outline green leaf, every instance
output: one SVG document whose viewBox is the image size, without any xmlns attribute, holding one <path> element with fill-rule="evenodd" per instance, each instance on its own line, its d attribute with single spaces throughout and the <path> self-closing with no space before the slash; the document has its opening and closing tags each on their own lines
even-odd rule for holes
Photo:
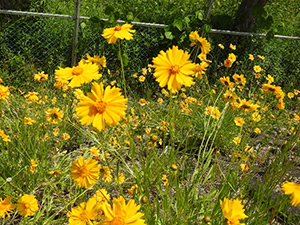
<svg viewBox="0 0 300 225">
<path fill-rule="evenodd" d="M 80 25 L 83 30 L 86 26 L 87 25 L 83 22 L 81 23 L 80 24 Z"/>
<path fill-rule="evenodd" d="M 204 16 L 204 14 L 203 10 L 199 10 L 195 12 L 196 19 L 197 17 L 199 20 L 203 20 Z"/>
<path fill-rule="evenodd" d="M 182 26 L 183 28 L 182 21 L 179 19 L 175 19 L 172 25 L 178 28 L 179 31 L 182 31 Z"/>
<path fill-rule="evenodd" d="M 172 40 L 174 37 L 174 36 L 171 31 L 167 31 L 166 33 L 165 31 L 165 37 L 168 39 Z"/>
<path fill-rule="evenodd" d="M 203 27 L 202 28 L 202 29 L 205 33 L 209 32 L 212 28 L 210 25 L 206 24 L 205 23 Z"/>
<path fill-rule="evenodd" d="M 127 66 L 129 62 L 129 58 L 127 54 L 125 53 L 123 53 L 122 56 L 122 58 L 124 66 Z"/>
<path fill-rule="evenodd" d="M 126 17 L 128 21 L 132 21 L 134 17 L 132 12 L 129 12 Z"/>
<path fill-rule="evenodd" d="M 186 27 L 189 27 L 190 20 L 188 16 L 186 16 L 183 20 L 186 25 Z"/>
<path fill-rule="evenodd" d="M 104 12 L 106 15 L 110 15 L 113 11 L 114 13 L 114 7 L 110 5 L 109 5 L 105 8 Z"/>
</svg>

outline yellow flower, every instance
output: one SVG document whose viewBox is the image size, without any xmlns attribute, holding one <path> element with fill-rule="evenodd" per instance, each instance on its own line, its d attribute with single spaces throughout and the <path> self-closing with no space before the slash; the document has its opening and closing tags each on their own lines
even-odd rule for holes
<svg viewBox="0 0 300 225">
<path fill-rule="evenodd" d="M 259 59 L 264 60 L 266 58 L 264 56 L 258 55 L 257 55 Z"/>
<path fill-rule="evenodd" d="M 146 76 L 145 75 L 147 74 L 148 70 L 146 68 L 142 68 L 142 75 Z"/>
<path fill-rule="evenodd" d="M 96 200 L 97 204 L 100 204 L 101 205 L 105 203 L 109 203 L 107 202 L 110 201 L 110 196 L 105 189 L 101 189 L 97 190 L 92 198 L 94 198 Z"/>
<path fill-rule="evenodd" d="M 37 102 L 38 98 L 38 93 L 36 92 L 27 92 L 29 93 L 24 96 L 26 98 L 25 102 L 26 100 L 26 103 Z"/>
<path fill-rule="evenodd" d="M 243 118 L 241 117 L 236 117 L 234 118 L 234 122 L 237 126 L 241 126 L 239 127 L 243 126 L 243 125 L 245 122 Z"/>
<path fill-rule="evenodd" d="M 59 170 L 53 170 L 55 171 L 50 171 L 49 174 L 51 176 L 59 176 L 63 173 Z"/>
<path fill-rule="evenodd" d="M 16 208 L 21 216 L 27 217 L 28 216 L 33 216 L 36 211 L 38 211 L 38 202 L 34 195 L 29 195 L 25 194 L 19 199 L 17 203 Z"/>
<path fill-rule="evenodd" d="M 38 82 L 45 81 L 48 79 L 48 74 L 44 74 L 44 71 L 43 71 L 39 73 L 34 75 L 35 82 L 36 81 Z"/>
<path fill-rule="evenodd" d="M 98 204 L 94 198 L 90 198 L 87 202 L 84 202 L 80 204 L 80 205 L 70 210 L 72 211 L 67 213 L 67 217 L 69 217 L 69 225 L 84 225 L 89 224 L 89 225 L 93 224 L 92 220 L 96 220 L 99 212 L 100 212 L 100 207 L 96 205 Z"/>
<path fill-rule="evenodd" d="M 163 103 L 163 99 L 162 98 L 158 98 L 157 101 L 160 105 L 161 104 Z"/>
<path fill-rule="evenodd" d="M 105 204 L 102 209 L 103 209 L 104 213 L 105 216 L 104 221 L 100 222 L 99 225 L 115 225 L 119 224 L 126 225 L 144 225 L 145 221 L 141 218 L 144 214 L 136 211 L 140 210 L 140 206 L 136 205 L 135 201 L 134 200 L 130 200 L 126 205 L 125 200 L 121 195 L 119 198 L 116 198 L 112 200 L 113 204 L 113 209 L 109 204 Z"/>
<path fill-rule="evenodd" d="M 261 131 L 259 128 L 255 128 L 254 131 L 257 135 L 258 134 L 262 132 Z"/>
<path fill-rule="evenodd" d="M 194 70 L 194 76 L 199 79 L 201 79 L 203 74 L 205 74 L 205 72 L 206 68 L 210 65 L 204 61 L 202 62 L 200 63 L 202 64 L 196 64 Z"/>
<path fill-rule="evenodd" d="M 79 187 L 83 187 L 88 188 L 92 185 L 95 184 L 99 177 L 100 171 L 100 165 L 97 165 L 97 161 L 90 158 L 89 157 L 84 164 L 84 159 L 81 155 L 79 158 L 74 160 L 70 169 L 70 176 Z"/>
<path fill-rule="evenodd" d="M 294 98 L 294 93 L 290 92 L 286 95 L 291 99 Z"/>
<path fill-rule="evenodd" d="M 190 75 L 194 74 L 195 65 L 189 60 L 190 56 L 186 51 L 180 50 L 177 46 L 173 46 L 173 47 L 165 52 L 161 50 L 159 54 L 156 58 L 153 58 L 153 62 L 155 70 L 154 76 L 159 83 L 160 87 L 167 86 L 169 90 L 177 90 L 181 89 L 181 85 L 188 86 L 188 87 L 194 84 L 193 79 Z"/>
<path fill-rule="evenodd" d="M 77 106 L 76 111 L 81 117 L 80 123 L 84 125 L 89 125 L 91 124 L 100 131 L 105 128 L 105 122 L 108 126 L 112 126 L 118 123 L 121 119 L 125 117 L 125 111 L 127 107 L 126 103 L 128 100 L 124 98 L 121 94 L 121 89 L 115 87 L 107 86 L 104 91 L 102 83 L 98 84 L 99 83 L 94 82 L 90 93 L 87 94 L 87 96 L 83 96 Z"/>
<path fill-rule="evenodd" d="M 55 81 L 54 87 L 58 89 L 63 89 L 61 90 L 66 91 L 68 88 L 67 84 L 68 82 L 67 80 L 59 78 L 56 78 Z"/>
<path fill-rule="evenodd" d="M 198 31 L 194 31 L 190 33 L 189 37 L 192 41 L 193 40 L 195 41 L 190 44 L 191 48 L 192 47 L 196 45 L 198 45 L 201 49 L 201 53 L 206 54 L 208 54 L 209 53 L 211 49 L 210 50 L 211 46 L 210 43 L 205 39 L 207 38 L 203 38 L 199 36 Z"/>
<path fill-rule="evenodd" d="M 224 76 L 220 78 L 220 82 L 227 88 L 233 88 L 234 84 L 234 83 L 230 81 L 230 77 L 228 76 L 226 77 Z"/>
<path fill-rule="evenodd" d="M 256 112 L 252 114 L 251 119 L 252 120 L 256 122 L 259 122 L 261 119 L 261 115 L 257 112 Z"/>
<path fill-rule="evenodd" d="M 254 56 L 251 54 L 249 54 L 249 58 L 252 62 L 254 60 Z"/>
<path fill-rule="evenodd" d="M 224 61 L 224 66 L 228 68 L 230 68 L 232 66 L 233 62 L 231 60 L 227 59 Z"/>
<path fill-rule="evenodd" d="M 214 107 L 210 106 L 206 108 L 204 113 L 207 115 L 211 115 L 211 117 L 215 119 L 219 119 L 221 115 L 220 111 L 219 111 L 218 107 Z"/>
<path fill-rule="evenodd" d="M 241 138 L 239 137 L 235 137 L 233 140 L 233 142 L 237 145 L 241 142 Z"/>
<path fill-rule="evenodd" d="M 46 111 L 46 116 L 48 124 L 49 123 L 57 124 L 61 121 L 63 116 L 63 112 L 59 109 L 55 107 L 53 108 L 51 108 Z"/>
<path fill-rule="evenodd" d="M 285 193 L 285 195 L 290 195 L 291 204 L 294 206 L 300 206 L 300 184 L 294 183 L 295 182 L 290 182 L 286 181 L 282 186 L 281 188 Z"/>
<path fill-rule="evenodd" d="M 128 188 L 128 192 L 131 199 L 132 198 L 134 193 L 136 194 L 138 191 L 138 185 L 136 185 L 132 186 L 129 190 Z"/>
<path fill-rule="evenodd" d="M 139 100 L 139 104 L 142 106 L 150 104 L 146 101 L 146 100 L 142 98 L 142 99 Z"/>
<path fill-rule="evenodd" d="M 254 66 L 253 68 L 256 73 L 259 73 L 264 70 L 258 65 Z"/>
<path fill-rule="evenodd" d="M 0 99 L 1 101 L 5 101 L 9 96 L 10 95 L 9 88 L 10 87 L 6 87 L 2 85 L 0 85 Z"/>
<path fill-rule="evenodd" d="M 234 45 L 230 44 L 230 47 L 229 45 L 230 49 L 235 50 L 236 50 L 236 45 Z"/>
<path fill-rule="evenodd" d="M 133 26 L 134 25 L 126 24 L 121 25 L 123 26 L 118 25 L 115 27 L 111 28 L 107 28 L 103 30 L 103 32 L 102 36 L 107 40 L 109 44 L 114 43 L 119 39 L 124 39 L 129 40 L 133 39 L 133 37 L 132 33 L 135 33 L 135 30 L 131 30 L 131 29 Z"/>
<path fill-rule="evenodd" d="M 67 85 L 71 87 L 71 88 L 78 87 L 85 83 L 88 83 L 94 79 L 96 80 L 100 79 L 102 75 L 98 73 L 98 66 L 90 63 L 86 64 L 85 65 L 83 61 L 78 62 L 78 66 L 70 68 L 71 67 L 63 68 L 59 67 L 59 69 L 55 71 L 55 79 L 58 79 L 71 80 L 69 84 Z"/>
<path fill-rule="evenodd" d="M 240 99 L 240 104 L 239 102 L 237 107 L 241 109 L 243 113 L 252 112 L 258 110 L 256 109 L 260 107 L 260 106 L 256 104 L 252 104 L 252 100 L 247 101 L 245 99 L 241 100 Z"/>
<path fill-rule="evenodd" d="M 225 197 L 223 201 L 221 200 L 220 199 L 220 203 L 224 218 L 226 218 L 226 224 L 231 225 L 236 225 L 240 224 L 239 220 L 244 219 L 248 217 L 249 216 L 245 215 L 243 207 L 245 207 L 240 203 L 243 201 L 236 199 L 232 200 L 228 199 Z"/>
<path fill-rule="evenodd" d="M 145 77 L 144 76 L 140 76 L 139 79 L 140 82 L 144 82 L 145 81 Z"/>
<path fill-rule="evenodd" d="M 102 166 L 100 164 L 99 172 L 100 170 L 100 175 L 101 175 L 103 180 L 106 182 L 111 182 L 112 180 L 111 172 L 109 168 L 110 167 Z"/>
<path fill-rule="evenodd" d="M 233 78 L 237 84 L 245 85 L 246 81 L 246 77 L 245 79 L 243 74 L 239 75 L 238 74 L 234 74 L 233 77 Z"/>
<path fill-rule="evenodd" d="M 228 56 L 228 61 L 229 59 L 232 63 L 236 61 L 236 57 L 234 53 L 230 53 Z"/>
<path fill-rule="evenodd" d="M 98 148 L 96 147 L 91 147 L 90 150 L 90 152 L 93 156 L 98 157 L 100 153 Z"/>
<path fill-rule="evenodd" d="M 66 140 L 70 139 L 70 135 L 67 133 L 63 133 L 62 136 L 63 139 Z"/>
<path fill-rule="evenodd" d="M 246 164 L 240 164 L 240 167 L 243 172 L 245 172 L 249 170 L 249 166 Z"/>
<path fill-rule="evenodd" d="M 224 49 L 224 46 L 222 44 L 218 44 L 218 46 L 222 49 Z"/>
<path fill-rule="evenodd" d="M 22 119 L 22 122 L 25 124 L 30 125 L 34 125 L 32 124 L 36 123 L 36 121 L 28 117 L 24 117 L 24 119 Z"/>
<path fill-rule="evenodd" d="M 165 173 L 162 178 L 163 183 L 164 181 L 164 186 L 167 186 L 169 183 L 168 179 Z"/>
<path fill-rule="evenodd" d="M 119 174 L 120 175 L 115 177 L 115 181 L 120 184 L 122 184 L 124 182 L 125 178 L 124 174 L 123 173 L 119 173 Z"/>
<path fill-rule="evenodd" d="M 9 213 L 11 213 L 15 207 L 15 205 L 11 203 L 11 200 L 12 198 L 8 196 L 6 198 L 2 200 L 2 198 L 0 198 L 0 217 L 3 218 L 6 216 L 4 215 L 10 216 Z"/>
<path fill-rule="evenodd" d="M 33 159 L 31 159 L 29 171 L 31 171 L 29 172 L 33 174 L 35 172 L 35 168 L 39 165 L 37 165 L 37 161 Z"/>
<path fill-rule="evenodd" d="M 86 63 L 92 63 L 97 65 L 99 69 L 102 69 L 102 67 L 106 67 L 106 60 L 105 56 L 102 56 L 101 59 L 98 55 L 94 55 L 92 58 L 87 52 L 87 56 L 88 60 L 86 60 Z"/>
</svg>

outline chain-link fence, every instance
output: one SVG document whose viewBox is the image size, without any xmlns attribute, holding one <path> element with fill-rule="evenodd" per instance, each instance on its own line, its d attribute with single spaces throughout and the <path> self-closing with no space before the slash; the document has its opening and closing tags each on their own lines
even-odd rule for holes
<svg viewBox="0 0 300 225">
<path fill-rule="evenodd" d="M 65 16 L 63 19 L 58 16 L 46 14 L 42 17 L 32 16 L 29 12 L 26 16 L 2 14 L 5 10 L 0 10 L 0 24 L 1 28 L 0 33 L 0 72 L 4 73 L 9 70 L 13 77 L 29 71 L 21 71 L 26 67 L 34 72 L 43 70 L 51 75 L 58 66 L 71 66 L 72 56 L 72 48 L 74 41 L 74 16 Z M 300 46 L 300 40 L 278 39 L 280 38 L 267 39 L 266 37 L 249 35 L 233 35 L 229 32 L 220 32 L 214 30 L 206 35 L 207 39 L 211 42 L 213 49 L 209 57 L 216 63 L 211 66 L 209 73 L 211 77 L 219 78 L 221 70 L 220 62 L 224 62 L 230 51 L 238 55 L 238 64 L 240 67 L 237 73 L 243 73 L 247 68 L 243 65 L 249 65 L 249 54 L 266 56 L 266 60 L 260 62 L 263 67 L 268 73 L 278 77 L 280 83 L 284 83 L 288 80 L 299 80 Z M 165 50 L 173 44 L 172 41 L 168 41 L 164 37 L 163 25 L 140 24 L 144 26 L 135 25 L 135 30 L 134 39 L 130 41 L 122 42 L 122 51 L 128 55 L 127 70 L 130 73 L 147 66 L 151 62 L 153 57 L 157 56 L 160 50 Z M 90 22 L 87 17 L 81 17 L 78 33 L 77 58 L 77 62 L 88 53 L 91 55 L 104 55 L 107 59 L 110 70 L 118 70 L 120 65 L 118 58 L 118 45 L 109 45 L 105 39 L 101 36 L 102 30 L 97 23 Z M 237 45 L 237 50 L 233 51 L 228 48 L 230 43 Z M 224 44 L 225 50 L 219 48 L 217 44 Z"/>
</svg>

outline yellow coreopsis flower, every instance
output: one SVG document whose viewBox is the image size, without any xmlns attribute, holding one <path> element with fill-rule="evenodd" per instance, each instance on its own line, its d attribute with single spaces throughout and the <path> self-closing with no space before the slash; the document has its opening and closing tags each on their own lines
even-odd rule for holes
<svg viewBox="0 0 300 225">
<path fill-rule="evenodd" d="M 241 117 L 236 117 L 234 118 L 234 122 L 237 126 L 241 126 L 239 127 L 243 126 L 243 125 L 245 122 L 243 118 Z"/>
<path fill-rule="evenodd" d="M 9 142 L 11 142 L 11 140 L 10 140 L 8 135 L 5 134 L 3 130 L 0 129 L 0 135 L 3 140 L 6 144 Z"/>
<path fill-rule="evenodd" d="M 300 184 L 294 183 L 295 182 L 290 182 L 286 181 L 281 187 L 283 191 L 284 191 L 286 195 L 290 195 L 291 204 L 294 206 L 299 206 L 300 208 Z"/>
<path fill-rule="evenodd" d="M 29 195 L 25 194 L 19 199 L 17 203 L 16 208 L 21 216 L 27 217 L 28 216 L 33 216 L 36 211 L 38 211 L 38 202 L 34 195 Z"/>
<path fill-rule="evenodd" d="M 233 77 L 233 78 L 237 84 L 245 85 L 246 81 L 246 79 L 243 74 L 239 75 L 238 74 L 234 74 Z"/>
<path fill-rule="evenodd" d="M 239 221 L 239 220 L 244 219 L 248 217 L 244 212 L 245 210 L 242 208 L 244 207 L 241 202 L 242 202 L 241 200 L 237 199 L 232 200 L 225 197 L 223 201 L 221 200 L 220 199 L 220 203 L 224 218 L 226 219 L 226 224 L 231 225 L 236 225 L 240 224 L 242 225 Z"/>
<path fill-rule="evenodd" d="M 102 69 L 102 67 L 106 67 L 106 58 L 107 57 L 103 56 L 101 58 L 97 55 L 94 55 L 92 58 L 87 52 L 87 56 L 88 60 L 86 60 L 86 63 L 92 63 L 97 65 L 99 69 Z"/>
<path fill-rule="evenodd" d="M 24 119 L 22 119 L 22 122 L 25 124 L 30 125 L 32 125 L 37 122 L 29 117 L 24 117 Z"/>
<path fill-rule="evenodd" d="M 98 84 L 99 83 L 94 82 L 90 93 L 87 94 L 87 96 L 82 96 L 81 100 L 78 104 L 76 111 L 80 116 L 81 118 L 80 122 L 84 125 L 89 125 L 91 124 L 100 131 L 105 128 L 105 122 L 109 126 L 116 125 L 121 119 L 125 117 L 125 111 L 127 107 L 127 102 L 128 100 L 124 98 L 121 94 L 121 89 L 115 87 L 107 86 L 104 91 L 102 83 Z"/>
<path fill-rule="evenodd" d="M 235 137 L 233 140 L 233 142 L 237 145 L 241 142 L 241 138 L 239 137 Z"/>
<path fill-rule="evenodd" d="M 206 108 L 204 112 L 206 115 L 211 115 L 211 117 L 215 119 L 219 119 L 221 115 L 220 111 L 219 111 L 218 107 L 214 107 L 210 106 Z"/>
<path fill-rule="evenodd" d="M 128 225 L 144 225 L 145 221 L 140 218 L 145 214 L 138 212 L 138 211 L 141 207 L 137 205 L 136 204 L 134 200 L 130 200 L 126 205 L 125 200 L 121 195 L 121 197 L 113 199 L 113 209 L 109 204 L 105 204 L 102 208 L 105 216 L 104 221 L 100 222 L 99 225 L 113 225 L 117 224 Z"/>
<path fill-rule="evenodd" d="M 84 163 L 84 159 L 81 155 L 79 158 L 74 160 L 70 169 L 70 176 L 79 187 L 83 187 L 88 188 L 92 185 L 95 184 L 99 177 L 100 171 L 100 165 L 97 165 L 98 163 L 99 162 L 91 158 L 88 158 Z"/>
<path fill-rule="evenodd" d="M 92 198 L 93 198 L 98 202 L 96 203 L 101 205 L 105 203 L 108 203 L 109 199 L 110 201 L 110 196 L 107 191 L 106 189 L 101 189 L 97 190 Z"/>
<path fill-rule="evenodd" d="M 259 73 L 264 70 L 258 65 L 257 65 L 253 67 L 253 70 L 257 73 Z"/>
<path fill-rule="evenodd" d="M 168 90 L 177 90 L 181 89 L 181 85 L 188 86 L 188 87 L 194 84 L 192 76 L 194 72 L 195 65 L 189 60 L 190 56 L 187 51 L 180 50 L 177 46 L 173 46 L 171 50 L 171 48 L 165 52 L 161 50 L 159 54 L 156 58 L 153 58 L 153 66 L 155 70 L 154 76 L 159 83 L 160 87 L 165 87 L 167 84 Z"/>
<path fill-rule="evenodd" d="M 48 74 L 44 74 L 44 71 L 43 71 L 39 73 L 34 75 L 35 82 L 36 81 L 38 82 L 45 81 L 48 79 Z"/>
<path fill-rule="evenodd" d="M 4 215 L 10 216 L 9 213 L 11 213 L 15 207 L 15 205 L 11 203 L 11 200 L 12 198 L 8 196 L 6 198 L 2 200 L 2 198 L 0 198 L 0 217 L 3 218 L 6 216 Z"/>
<path fill-rule="evenodd" d="M 55 177 L 55 176 L 59 176 L 63 173 L 59 170 L 53 170 L 55 171 L 51 171 L 50 170 L 49 175 Z"/>
<path fill-rule="evenodd" d="M 37 166 L 37 161 L 33 159 L 31 159 L 29 170 L 31 174 L 32 172 L 32 175 L 35 171 L 35 169 L 38 165 Z"/>
<path fill-rule="evenodd" d="M 109 168 L 109 167 L 99 165 L 101 166 L 99 167 L 100 175 L 101 175 L 103 180 L 106 182 L 111 182 L 112 180 L 111 172 Z"/>
<path fill-rule="evenodd" d="M 9 88 L 10 87 L 6 87 L 2 85 L 0 85 L 0 99 L 1 101 L 5 101 L 9 96 L 10 95 Z"/>
<path fill-rule="evenodd" d="M 230 53 L 228 56 L 228 61 L 229 59 L 232 63 L 236 61 L 236 57 L 234 53 Z"/>
<path fill-rule="evenodd" d="M 86 65 L 82 59 L 78 64 L 78 66 L 70 68 L 70 67 L 63 68 L 59 67 L 59 69 L 55 71 L 55 79 L 58 79 L 71 80 L 69 84 L 67 85 L 72 88 L 81 86 L 82 84 L 91 82 L 92 80 L 96 80 L 100 79 L 102 75 L 98 73 L 98 66 L 95 64 L 87 63 Z"/>
<path fill-rule="evenodd" d="M 224 49 L 225 48 L 222 44 L 218 44 L 219 48 Z"/>
<path fill-rule="evenodd" d="M 195 41 L 190 44 L 191 48 L 192 47 L 196 45 L 198 45 L 201 49 L 201 53 L 206 54 L 208 54 L 209 53 L 211 49 L 211 45 L 210 44 L 207 40 L 206 38 L 203 38 L 199 36 L 198 31 L 194 31 L 190 33 L 189 37 L 192 41 L 193 40 Z"/>
<path fill-rule="evenodd" d="M 93 224 L 92 220 L 96 220 L 99 212 L 100 212 L 100 209 L 95 199 L 94 198 L 90 198 L 87 202 L 84 202 L 82 203 L 78 206 L 71 209 L 71 210 L 72 211 L 67 213 L 67 217 L 69 217 L 69 225 L 84 225 L 89 224 L 89 225 Z"/>
<path fill-rule="evenodd" d="M 230 44 L 230 47 L 229 45 L 230 49 L 235 50 L 236 50 L 236 45 Z"/>
<path fill-rule="evenodd" d="M 133 39 L 133 37 L 132 33 L 135 33 L 135 30 L 131 30 L 131 29 L 133 26 L 134 25 L 126 24 L 121 25 L 123 26 L 118 25 L 112 28 L 107 28 L 103 30 L 103 32 L 102 36 L 107 40 L 109 44 L 114 43 L 119 39 L 124 39 L 129 40 Z"/>
<path fill-rule="evenodd" d="M 252 62 L 254 60 L 254 56 L 251 54 L 249 54 L 249 58 Z"/>
<path fill-rule="evenodd" d="M 61 121 L 63 116 L 63 112 L 59 109 L 55 107 L 53 108 L 51 108 L 46 111 L 46 116 L 48 124 L 49 123 L 57 124 Z"/>
</svg>

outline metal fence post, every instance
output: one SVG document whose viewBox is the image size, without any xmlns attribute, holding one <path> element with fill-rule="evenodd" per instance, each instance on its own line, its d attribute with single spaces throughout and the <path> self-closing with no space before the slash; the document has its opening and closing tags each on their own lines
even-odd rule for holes
<svg viewBox="0 0 300 225">
<path fill-rule="evenodd" d="M 72 53 L 71 66 L 74 66 L 76 64 L 77 52 L 78 36 L 79 27 L 80 13 L 80 0 L 77 0 L 76 3 L 76 11 L 75 20 L 74 36 L 72 48 Z"/>
</svg>

